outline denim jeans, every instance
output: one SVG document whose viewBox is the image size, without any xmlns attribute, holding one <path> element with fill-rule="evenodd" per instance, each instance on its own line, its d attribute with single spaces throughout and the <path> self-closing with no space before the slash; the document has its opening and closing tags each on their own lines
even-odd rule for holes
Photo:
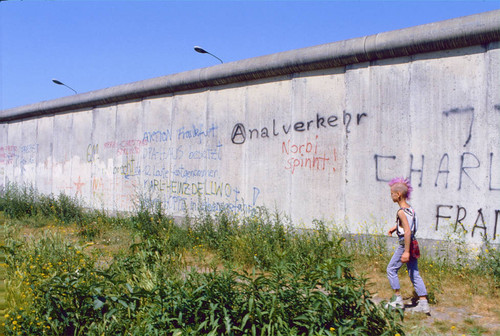
<svg viewBox="0 0 500 336">
<path fill-rule="evenodd" d="M 401 257 L 404 252 L 404 246 L 399 243 L 387 267 L 387 275 L 391 286 L 393 290 L 400 289 L 400 284 L 398 276 L 398 271 L 404 264 L 400 261 Z M 418 266 L 418 259 L 410 258 L 410 262 L 406 263 L 409 276 L 411 281 L 418 296 L 423 296 L 427 295 L 427 291 L 424 283 L 419 273 Z"/>
</svg>

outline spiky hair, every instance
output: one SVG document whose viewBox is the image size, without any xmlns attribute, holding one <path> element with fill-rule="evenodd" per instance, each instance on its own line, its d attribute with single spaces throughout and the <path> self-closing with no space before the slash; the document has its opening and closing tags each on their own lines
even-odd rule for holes
<svg viewBox="0 0 500 336">
<path fill-rule="evenodd" d="M 393 178 L 389 183 L 389 186 L 392 187 L 396 185 L 400 185 L 403 186 L 405 192 L 403 193 L 407 200 L 408 199 L 409 201 L 412 192 L 413 190 L 413 188 L 409 179 L 408 178 L 398 177 L 397 178 Z"/>
</svg>

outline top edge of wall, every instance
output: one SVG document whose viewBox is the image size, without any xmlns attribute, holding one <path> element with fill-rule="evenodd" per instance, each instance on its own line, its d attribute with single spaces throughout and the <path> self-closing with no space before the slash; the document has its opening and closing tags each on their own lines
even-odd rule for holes
<svg viewBox="0 0 500 336">
<path fill-rule="evenodd" d="M 233 62 L 135 82 L 103 89 L 0 111 L 0 123 L 94 107 L 178 92 L 286 75 L 294 73 L 339 67 L 358 63 L 430 52 L 454 49 L 500 41 L 500 9 L 487 12 L 383 33 L 310 47 L 272 54 Z"/>
</svg>

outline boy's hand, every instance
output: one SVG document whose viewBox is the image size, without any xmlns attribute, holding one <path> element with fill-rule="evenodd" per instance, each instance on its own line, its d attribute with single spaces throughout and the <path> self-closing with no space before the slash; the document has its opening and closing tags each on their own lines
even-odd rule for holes
<svg viewBox="0 0 500 336">
<path fill-rule="evenodd" d="M 400 259 L 402 263 L 405 263 L 409 262 L 410 258 L 410 253 L 408 252 L 404 252 L 401 257 L 401 259 Z"/>
</svg>

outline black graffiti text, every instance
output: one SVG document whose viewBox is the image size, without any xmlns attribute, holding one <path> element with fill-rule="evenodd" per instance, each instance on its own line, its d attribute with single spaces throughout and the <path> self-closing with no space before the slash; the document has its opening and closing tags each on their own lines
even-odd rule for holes
<svg viewBox="0 0 500 336">
<path fill-rule="evenodd" d="M 350 133 L 351 125 L 353 117 L 350 113 L 344 111 L 340 121 L 337 115 L 323 116 L 317 113 L 315 118 L 308 120 L 297 121 L 293 123 L 280 123 L 273 119 L 270 125 L 264 126 L 257 128 L 248 128 L 242 123 L 238 123 L 234 125 L 231 135 L 231 141 L 235 144 L 242 144 L 249 140 L 261 139 L 274 137 L 282 135 L 286 135 L 293 131 L 294 132 L 306 132 L 314 130 L 319 130 L 323 129 L 336 128 L 343 124 L 346 133 Z M 357 113 L 355 121 L 355 125 L 360 125 L 363 118 L 369 115 L 366 113 Z"/>
<path fill-rule="evenodd" d="M 498 155 L 490 152 L 487 158 L 482 158 L 471 152 L 464 152 L 451 160 L 449 153 L 445 153 L 440 156 L 433 155 L 431 160 L 426 160 L 426 155 L 414 155 L 410 153 L 406 159 L 409 160 L 409 170 L 407 176 L 413 181 L 419 181 L 415 185 L 422 187 L 424 178 L 427 174 L 431 175 L 434 181 L 434 187 L 440 186 L 449 189 L 450 173 L 455 177 L 456 189 L 460 191 L 464 186 L 471 186 L 478 190 L 482 190 L 480 182 L 488 180 L 488 191 L 500 191 L 500 159 Z M 383 171 L 392 171 L 395 166 L 404 166 L 397 155 L 384 155 L 374 154 L 375 168 L 375 179 L 379 182 L 390 182 L 390 177 Z M 483 169 L 479 169 L 484 161 L 487 161 L 488 170 Z"/>
<path fill-rule="evenodd" d="M 482 208 L 468 212 L 466 208 L 460 205 L 452 206 L 454 205 L 437 205 L 436 214 L 435 230 L 438 231 L 442 221 L 447 221 L 448 223 L 452 223 L 454 232 L 459 230 L 466 234 L 470 233 L 472 238 L 478 232 L 487 239 L 488 237 L 488 228 L 494 227 L 493 228 L 491 239 L 496 241 L 498 224 L 500 219 L 500 209 L 496 209 L 490 214 L 484 214 Z"/>
</svg>

